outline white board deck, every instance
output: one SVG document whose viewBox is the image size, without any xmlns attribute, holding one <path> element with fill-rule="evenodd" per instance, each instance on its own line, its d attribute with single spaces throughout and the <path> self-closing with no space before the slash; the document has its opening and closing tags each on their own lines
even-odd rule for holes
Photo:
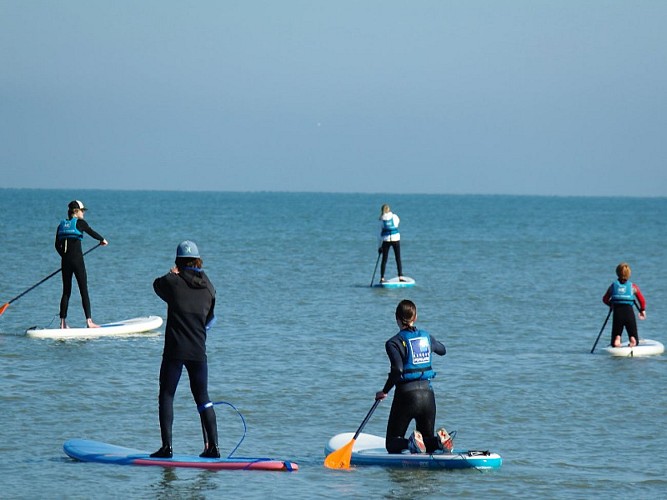
<svg viewBox="0 0 667 500">
<path fill-rule="evenodd" d="M 603 349 L 603 351 L 613 356 L 622 357 L 641 357 L 646 356 L 659 355 L 664 352 L 664 345 L 657 341 L 649 339 L 640 339 L 638 345 L 633 347 L 628 346 L 614 347 L 608 346 Z"/>
<path fill-rule="evenodd" d="M 163 322 L 162 318 L 158 316 L 149 316 L 128 319 L 112 323 L 103 324 L 98 328 L 89 328 L 43 329 L 31 328 L 26 331 L 27 336 L 35 338 L 60 339 L 86 339 L 110 336 L 116 336 L 129 335 L 153 331 L 160 327 Z"/>
<path fill-rule="evenodd" d="M 499 454 L 488 451 L 479 451 L 454 448 L 450 453 L 445 452 L 429 454 L 412 454 L 408 453 L 390 454 L 385 450 L 385 438 L 378 436 L 364 433 L 360 433 L 352 448 L 350 463 L 357 466 L 366 465 L 384 466 L 389 467 L 443 469 L 498 469 L 502 464 L 502 459 Z M 349 432 L 333 436 L 325 446 L 325 456 L 349 443 L 355 434 Z"/>
</svg>

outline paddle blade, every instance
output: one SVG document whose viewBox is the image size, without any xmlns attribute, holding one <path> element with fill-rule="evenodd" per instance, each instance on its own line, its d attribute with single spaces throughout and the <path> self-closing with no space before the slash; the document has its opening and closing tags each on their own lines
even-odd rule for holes
<svg viewBox="0 0 667 500">
<path fill-rule="evenodd" d="M 342 447 L 332 452 L 325 458 L 324 465 L 329 468 L 334 469 L 349 469 L 352 451 L 356 439 L 353 439 Z"/>
<path fill-rule="evenodd" d="M 0 307 L 0 315 L 2 315 L 5 311 L 9 305 L 9 303 L 6 303 Z"/>
</svg>

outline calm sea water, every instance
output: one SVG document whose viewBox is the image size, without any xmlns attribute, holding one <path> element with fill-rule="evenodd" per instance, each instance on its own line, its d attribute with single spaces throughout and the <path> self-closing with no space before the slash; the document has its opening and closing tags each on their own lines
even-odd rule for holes
<svg viewBox="0 0 667 500">
<path fill-rule="evenodd" d="M 667 491 L 667 395 L 667 357 L 620 359 L 589 353 L 608 312 L 600 301 L 619 261 L 627 260 L 648 301 L 648 319 L 639 324 L 641 336 L 667 342 L 667 199 L 645 199 L 241 193 L 214 193 L 0 190 L 3 243 L 0 247 L 0 302 L 7 302 L 61 265 L 52 245 L 55 228 L 72 197 L 83 200 L 90 208 L 86 220 L 111 243 L 86 256 L 94 319 L 99 323 L 152 314 L 165 316 L 165 307 L 152 291 L 152 279 L 170 269 L 178 241 L 188 238 L 198 242 L 207 271 L 218 290 L 218 321 L 209 338 L 210 390 L 213 400 L 233 403 L 247 419 L 247 435 L 235 455 L 272 457 L 297 461 L 298 473 L 219 472 L 97 465 L 73 462 L 62 453 L 62 443 L 69 438 L 84 437 L 152 451 L 160 445 L 156 394 L 163 335 L 62 342 L 26 338 L 26 327 L 56 325 L 60 288 L 57 275 L 12 304 L 0 318 L 0 466 L 3 498 L 341 498 L 539 497 L 544 498 L 658 498 Z M 420 324 L 448 346 L 448 356 L 436 360 L 438 423 L 458 432 L 457 447 L 498 451 L 505 461 L 498 471 L 409 471 L 368 467 L 343 472 L 323 468 L 323 447 L 332 434 L 356 430 L 384 382 L 388 366 L 383 344 L 396 330 L 392 312 L 403 297 L 418 303 Z M 387 202 L 400 215 L 404 272 L 418 281 L 412 290 L 369 289 L 376 259 L 375 225 L 381 203 Z M 184 377 L 176 397 L 175 451 L 198 454 L 202 446 L 198 417 Z M 222 451 L 230 452 L 243 435 L 243 424 L 230 407 L 218 406 Z M 379 406 L 365 431 L 383 435 L 390 403 Z M 83 327 L 83 316 L 76 288 L 70 306 L 70 324 Z M 597 348 L 608 342 L 609 324 Z"/>
</svg>

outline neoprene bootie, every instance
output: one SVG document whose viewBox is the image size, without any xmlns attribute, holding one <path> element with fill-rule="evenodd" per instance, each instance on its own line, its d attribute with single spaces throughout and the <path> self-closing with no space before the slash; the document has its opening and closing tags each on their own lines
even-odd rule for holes
<svg viewBox="0 0 667 500">
<path fill-rule="evenodd" d="M 217 445 L 210 445 L 212 446 L 207 446 L 206 448 L 199 456 L 203 458 L 220 458 L 220 453 L 218 448 Z"/>
<path fill-rule="evenodd" d="M 172 458 L 173 454 L 173 451 L 171 445 L 163 445 L 160 449 L 150 455 L 150 457 L 157 458 Z"/>
</svg>

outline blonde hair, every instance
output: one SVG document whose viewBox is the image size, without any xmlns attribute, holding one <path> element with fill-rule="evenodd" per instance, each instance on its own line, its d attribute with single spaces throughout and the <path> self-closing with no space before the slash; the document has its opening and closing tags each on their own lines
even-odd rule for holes
<svg viewBox="0 0 667 500">
<path fill-rule="evenodd" d="M 631 274 L 631 269 L 630 267 L 627 263 L 623 262 L 616 267 L 616 271 L 617 277 L 621 280 L 627 280 L 630 278 Z"/>
</svg>

